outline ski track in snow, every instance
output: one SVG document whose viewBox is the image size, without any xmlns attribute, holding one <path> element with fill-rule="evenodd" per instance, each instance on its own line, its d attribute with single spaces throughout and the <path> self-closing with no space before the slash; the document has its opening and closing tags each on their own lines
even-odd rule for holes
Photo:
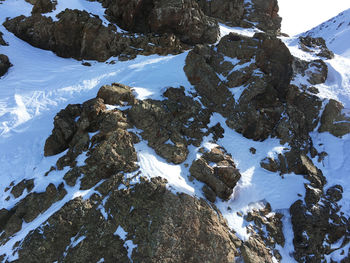
<svg viewBox="0 0 350 263">
<path fill-rule="evenodd" d="M 71 59 L 63 59 L 48 51 L 37 49 L 17 38 L 0 25 L 0 31 L 4 32 L 4 39 L 11 45 L 7 47 L 0 47 L 0 51 L 8 56 L 13 66 L 5 76 L 0 79 L 0 171 L 2 178 L 0 185 L 0 192 L 4 193 L 5 188 L 13 181 L 17 183 L 24 179 L 35 179 L 35 187 L 33 191 L 43 192 L 49 183 L 53 183 L 57 186 L 62 181 L 66 170 L 51 173 L 48 177 L 43 176 L 63 153 L 52 157 L 43 157 L 43 146 L 53 127 L 53 118 L 58 111 L 70 103 L 81 103 L 94 97 L 102 85 L 118 82 L 135 87 L 135 92 L 139 99 L 151 98 L 160 100 L 163 92 L 169 86 L 177 87 L 183 85 L 188 91 L 192 89 L 183 71 L 187 52 L 176 56 L 139 56 L 134 60 L 112 64 L 90 61 L 91 67 L 82 66 L 81 62 Z M 293 235 L 289 212 L 290 205 L 304 194 L 305 179 L 301 176 L 290 174 L 282 177 L 277 173 L 268 172 L 260 167 L 260 162 L 264 157 L 279 154 L 286 146 L 280 145 L 278 140 L 270 138 L 263 142 L 256 142 L 247 139 L 226 126 L 224 118 L 218 114 L 211 116 L 211 126 L 219 122 L 225 131 L 225 136 L 218 141 L 232 156 L 242 176 L 230 200 L 226 202 L 217 200 L 216 204 L 232 229 L 244 240 L 249 238 L 243 218 L 238 216 L 237 212 L 245 213 L 253 208 L 259 208 L 265 200 L 270 202 L 275 212 L 283 213 L 284 232 L 286 236 L 286 246 L 280 249 L 283 258 L 282 262 L 295 262 L 291 255 L 293 251 Z M 340 184 L 344 187 L 343 210 L 350 215 L 350 183 L 347 177 L 350 172 L 350 136 L 346 136 L 342 139 L 336 138 L 327 133 L 321 134 L 314 132 L 312 137 L 318 149 L 326 151 L 329 155 L 322 164 L 317 163 L 328 179 L 328 185 Z M 188 180 L 189 171 L 185 164 L 177 165 L 170 164 L 156 154 L 144 140 L 134 146 L 138 154 L 138 163 L 143 176 L 150 177 L 160 176 L 168 180 L 168 189 L 175 193 L 182 192 L 201 198 L 203 195 L 201 189 L 202 183 Z M 348 110 L 350 106 L 350 57 L 337 57 L 326 62 L 330 68 L 327 83 L 318 86 L 321 97 L 339 99 Z M 29 224 L 24 224 L 22 230 L 0 249 L 6 252 L 10 259 L 15 259 L 16 255 L 12 256 L 12 247 L 16 241 L 20 241 L 32 230 L 38 227 L 67 202 L 79 196 L 87 197 L 94 191 L 79 191 L 79 184 L 72 188 L 66 187 L 68 194 L 39 217 Z M 100 3 L 81 0 L 60 0 L 55 11 L 46 15 L 53 17 L 67 7 L 81 9 L 97 15 L 107 24 Z M 4 1 L 0 6 L 0 24 L 8 17 L 14 17 L 21 14 L 30 15 L 32 5 L 21 0 Z M 315 58 L 297 48 L 296 39 L 290 38 L 284 40 L 294 55 L 309 60 Z M 221 37 L 231 32 L 251 36 L 259 30 L 235 28 L 220 25 Z M 21 199 L 25 197 L 26 192 L 17 199 L 4 200 L 11 194 L 3 194 L 0 198 L 0 208 L 11 208 Z M 189 156 L 185 163 L 190 165 L 199 155 L 198 148 L 191 146 Z M 210 137 L 204 139 L 201 146 L 210 150 L 213 146 Z M 136 246 L 129 239 L 128 250 L 129 257 Z M 254 147 L 258 152 L 254 155 L 250 154 L 249 147 Z M 339 255 L 334 254 L 328 258 L 339 259 Z M 84 163 L 84 156 L 80 156 L 80 164 Z M 125 233 L 115 231 L 122 237 Z"/>
</svg>

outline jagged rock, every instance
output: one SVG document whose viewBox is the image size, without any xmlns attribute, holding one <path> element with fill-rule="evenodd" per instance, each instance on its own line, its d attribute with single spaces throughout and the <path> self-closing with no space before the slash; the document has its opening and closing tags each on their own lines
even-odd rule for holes
<svg viewBox="0 0 350 263">
<path fill-rule="evenodd" d="M 230 156 L 226 154 L 224 150 L 220 148 L 214 148 L 209 152 L 205 152 L 198 160 L 194 160 L 189 170 L 192 176 L 207 185 L 202 189 L 206 197 L 209 201 L 214 202 L 216 198 L 215 199 L 215 195 L 224 200 L 228 200 L 232 193 L 234 188 L 241 177 L 241 175 L 235 165 L 234 162 Z"/>
<path fill-rule="evenodd" d="M 26 188 L 29 193 L 34 187 L 34 180 L 32 179 L 28 180 L 23 180 L 18 184 L 13 187 L 11 191 L 11 194 L 16 198 L 20 197 L 23 193 L 23 192 Z"/>
<path fill-rule="evenodd" d="M 208 43 L 214 43 L 217 39 L 219 35 L 219 28 L 216 21 L 206 16 L 199 7 L 197 1 L 191 0 L 186 0 L 182 1 L 178 0 L 169 1 L 155 0 L 136 0 L 128 1 L 120 0 L 116 1 L 106 0 L 100 0 L 106 8 L 106 13 L 112 21 L 115 21 L 121 28 L 135 32 L 146 33 L 173 33 L 179 37 L 181 41 L 189 44 Z"/>
<path fill-rule="evenodd" d="M 277 158 L 273 158 L 269 157 L 263 159 L 260 164 L 262 168 L 272 172 L 280 172 L 280 174 L 294 173 L 297 174 L 302 175 L 308 180 L 309 180 L 312 186 L 318 188 L 322 188 L 326 184 L 326 180 L 321 170 L 316 167 L 308 156 L 306 156 L 304 152 L 296 149 L 291 149 L 293 150 L 288 151 L 283 154 L 278 154 Z"/>
<path fill-rule="evenodd" d="M 305 72 L 305 74 L 309 77 L 308 80 L 311 83 L 309 84 L 315 85 L 324 83 L 326 81 L 328 74 L 328 68 L 324 61 L 322 60 L 315 60 L 310 62 L 309 61 L 308 66 L 309 67 Z"/>
<path fill-rule="evenodd" d="M 279 39 L 263 34 L 257 34 L 252 38 L 230 33 L 221 39 L 216 49 L 205 46 L 198 46 L 190 52 L 186 59 L 185 72 L 189 80 L 201 97 L 202 103 L 213 111 L 221 113 L 227 120 L 227 125 L 248 138 L 256 140 L 263 140 L 272 135 L 291 142 L 291 137 L 295 137 L 299 141 L 304 141 L 308 139 L 308 134 L 317 122 L 318 114 L 317 110 L 321 107 L 321 101 L 315 96 L 301 93 L 298 88 L 289 85 L 293 74 L 293 58 L 288 49 Z M 282 116 L 285 111 L 289 117 Z M 237 92 L 239 97 L 233 96 Z"/>
<path fill-rule="evenodd" d="M 211 0 L 213 1 L 200 0 L 198 3 L 203 11 L 207 16 L 215 18 L 219 21 L 223 23 L 235 26 L 241 25 L 245 12 L 244 4 L 244 0 L 235 0 L 231 1 L 225 0 Z"/>
<path fill-rule="evenodd" d="M 283 214 L 277 213 L 272 212 L 271 206 L 268 202 L 264 202 L 264 207 L 258 210 L 254 209 L 248 213 L 245 217 L 246 221 L 253 222 L 253 229 L 260 238 L 264 241 L 265 245 L 271 249 L 275 249 L 276 244 L 281 245 L 283 248 L 285 243 L 285 238 L 283 232 L 283 224 L 282 222 Z"/>
<path fill-rule="evenodd" d="M 44 156 L 50 156 L 55 155 L 67 149 L 71 140 L 72 140 L 73 136 L 77 129 L 75 120 L 78 118 L 81 113 L 81 109 L 80 105 L 67 105 L 66 109 L 62 110 L 55 116 L 54 121 L 54 128 L 52 133 L 46 141 L 44 149 Z"/>
<path fill-rule="evenodd" d="M 308 36 L 304 37 L 300 36 L 299 39 L 300 45 L 303 50 L 308 52 L 315 53 L 316 53 L 317 56 L 322 57 L 329 59 L 335 58 L 334 57 L 334 53 L 328 49 L 328 48 L 324 39 L 320 37 L 316 38 L 315 38 Z"/>
<path fill-rule="evenodd" d="M 89 189 L 101 180 L 111 176 L 122 171 L 127 172 L 134 172 L 137 168 L 136 162 L 137 158 L 133 145 L 135 138 L 127 129 L 132 127 L 127 122 L 125 115 L 120 110 L 107 110 L 106 106 L 102 98 L 96 98 L 87 101 L 82 104 L 68 105 L 66 109 L 60 111 L 55 118 L 53 132 L 45 142 L 45 156 L 56 154 L 68 149 L 67 153 L 60 158 L 56 164 L 58 169 L 60 170 L 69 165 L 72 169 L 66 174 L 64 178 L 70 186 L 74 185 L 79 177 L 83 175 L 81 179 L 81 189 Z M 99 93 L 100 97 L 111 99 L 110 103 L 133 99 L 132 95 L 127 93 L 127 86 L 114 84 L 113 86 L 103 86 Z M 85 152 L 86 158 L 83 165 L 77 168 L 77 157 Z M 89 133 L 96 133 L 91 139 Z"/>
<path fill-rule="evenodd" d="M 133 59 L 139 54 L 147 55 L 154 54 L 160 54 L 179 53 L 183 51 L 183 46 L 178 39 L 172 34 L 164 34 L 160 36 L 147 35 L 143 36 L 136 36 L 126 33 L 116 33 L 114 26 L 104 27 L 102 22 L 98 17 L 92 16 L 85 11 L 67 9 L 57 15 L 59 21 L 53 21 L 52 18 L 36 14 L 29 17 L 21 16 L 5 21 L 4 26 L 18 37 L 36 47 L 53 51 L 59 56 L 67 58 L 70 57 L 80 60 L 84 59 L 91 60 L 105 61 L 112 56 L 120 56 L 121 59 Z"/>
<path fill-rule="evenodd" d="M 55 0 L 25 0 L 33 5 L 34 5 L 32 11 L 33 15 L 35 13 L 47 13 L 51 12 L 56 9 L 57 1 Z"/>
<path fill-rule="evenodd" d="M 344 109 L 343 105 L 339 102 L 332 99 L 330 99 L 323 112 L 321 118 L 321 125 L 318 130 L 320 132 L 328 132 L 335 136 L 340 137 L 341 137 L 349 133 L 350 133 L 350 117 L 345 115 L 342 110 Z"/>
<path fill-rule="evenodd" d="M 350 233 L 348 227 L 349 221 L 339 213 L 341 207 L 337 203 L 342 197 L 342 188 L 338 186 L 333 186 L 327 190 L 327 194 L 323 194 L 323 190 L 307 186 L 306 185 L 307 190 L 305 198 L 305 205 L 301 199 L 297 201 L 291 206 L 290 211 L 292 217 L 292 221 L 294 234 L 294 239 L 293 241 L 295 248 L 294 258 L 299 262 L 319 262 L 323 260 L 325 255 L 328 255 L 335 250 L 331 248 L 332 244 L 339 243 L 336 249 L 342 249 L 349 241 Z"/>
<path fill-rule="evenodd" d="M 282 18 L 278 14 L 279 9 L 277 0 L 250 0 L 246 5 L 246 13 L 244 18 L 250 22 L 257 23 L 257 28 L 261 29 L 261 30 L 275 34 L 279 34 L 280 32 Z"/>
<path fill-rule="evenodd" d="M 0 45 L 4 46 L 8 46 L 8 44 L 3 38 L 3 34 L 0 30 Z"/>
<path fill-rule="evenodd" d="M 130 87 L 117 83 L 113 83 L 111 86 L 107 85 L 100 88 L 98 93 L 97 96 L 98 97 L 104 100 L 105 104 L 116 105 L 124 105 L 124 103 L 131 105 L 135 103 L 135 98 Z"/>
<path fill-rule="evenodd" d="M 62 199 L 67 193 L 62 182 L 57 188 L 52 184 L 48 185 L 45 192 L 41 193 L 30 193 L 23 199 L 15 205 L 10 211 L 2 210 L 1 223 L 0 228 L 4 230 L 0 236 L 0 244 L 3 244 L 11 236 L 22 228 L 23 221 L 27 223 L 31 222 L 50 207 L 54 203 Z"/>
<path fill-rule="evenodd" d="M 9 59 L 6 55 L 0 54 L 0 77 L 1 77 L 6 74 L 8 70 L 12 65 L 9 60 Z"/>
<path fill-rule="evenodd" d="M 96 195 L 86 200 L 77 198 L 69 202 L 46 222 L 27 236 L 18 248 L 19 262 L 37 262 L 38 260 L 46 262 L 60 261 L 75 262 L 97 262 L 102 258 L 107 262 L 169 262 L 234 262 L 237 251 L 233 242 L 238 239 L 229 230 L 220 213 L 212 208 L 203 200 L 199 200 L 185 194 L 175 195 L 166 189 L 165 182 L 158 178 L 143 182 L 125 190 L 116 190 L 121 183 L 120 176 L 115 176 L 104 182 L 97 190 L 104 196 Z M 130 250 L 129 259 L 126 247 L 133 243 L 138 247 Z M 118 236 L 116 229 L 123 229 L 126 237 Z M 107 214 L 106 219 L 101 213 L 102 205 Z"/>
<path fill-rule="evenodd" d="M 190 97 L 185 95 L 184 89 L 168 88 L 164 95 L 167 99 L 162 101 L 156 100 L 150 100 L 138 101 L 128 111 L 128 115 L 132 124 L 142 130 L 141 137 L 148 141 L 148 145 L 154 149 L 157 153 L 168 161 L 177 164 L 184 162 L 187 158 L 188 152 L 187 146 L 192 144 L 198 147 L 205 133 L 201 130 L 207 127 L 210 118 L 208 110 L 202 108 L 199 102 L 195 101 Z"/>
</svg>

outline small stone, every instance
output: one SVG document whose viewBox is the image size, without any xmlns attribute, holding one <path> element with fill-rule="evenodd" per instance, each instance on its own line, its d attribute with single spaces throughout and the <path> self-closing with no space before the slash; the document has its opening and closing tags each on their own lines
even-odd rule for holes
<svg viewBox="0 0 350 263">
<path fill-rule="evenodd" d="M 256 154 L 256 149 L 252 147 L 248 150 L 253 154 Z"/>
</svg>

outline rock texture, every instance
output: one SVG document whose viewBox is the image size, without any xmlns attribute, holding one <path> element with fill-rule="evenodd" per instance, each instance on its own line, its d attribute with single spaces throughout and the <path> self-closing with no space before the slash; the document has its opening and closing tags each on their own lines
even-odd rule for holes
<svg viewBox="0 0 350 263">
<path fill-rule="evenodd" d="M 318 130 L 320 132 L 328 132 L 334 135 L 334 136 L 341 137 L 349 133 L 350 133 L 350 118 L 345 115 L 342 111 L 344 108 L 342 104 L 332 99 L 331 99 L 326 106 L 322 114 L 321 119 L 321 125 Z"/>
<path fill-rule="evenodd" d="M 206 46 L 198 46 L 190 52 L 186 60 L 186 65 L 184 69 L 190 82 L 194 85 L 201 98 L 202 103 L 209 108 L 220 113 L 227 118 L 227 125 L 248 138 L 256 140 L 264 140 L 270 136 L 280 138 L 282 142 L 291 142 L 299 148 L 304 147 L 309 137 L 308 133 L 316 127 L 322 103 L 317 97 L 309 93 L 303 92 L 297 87 L 290 84 L 293 76 L 297 73 L 294 64 L 294 60 L 287 47 L 277 38 L 264 34 L 256 34 L 251 38 L 231 33 L 223 38 L 215 48 Z"/>
<path fill-rule="evenodd" d="M 180 0 L 167 1 L 159 0 L 135 0 L 129 1 L 119 0 L 115 1 L 107 0 L 101 0 L 103 6 L 107 8 L 106 12 L 111 21 L 115 22 L 123 29 L 135 32 L 146 33 L 150 32 L 163 34 L 164 33 L 172 33 L 178 36 L 181 41 L 189 44 L 208 43 L 214 43 L 217 39 L 219 35 L 219 28 L 217 22 L 213 19 L 205 15 L 199 7 L 197 1 L 189 0 L 180 1 Z"/>
<path fill-rule="evenodd" d="M 55 0 L 25 0 L 28 2 L 32 4 L 33 5 L 32 14 L 39 13 L 47 13 L 51 12 L 56 9 L 57 1 Z"/>
<path fill-rule="evenodd" d="M 315 188 L 310 186 L 306 186 L 306 195 L 304 200 L 298 200 L 291 206 L 290 211 L 292 218 L 294 237 L 293 244 L 294 242 L 295 252 L 294 256 L 298 262 L 320 262 L 325 260 L 325 256 L 336 250 L 345 252 L 343 248 L 349 243 L 349 219 L 339 213 L 341 208 L 337 203 L 342 199 L 343 190 L 341 186 L 337 185 L 329 188 L 324 192 L 320 189 Z"/>
<path fill-rule="evenodd" d="M 209 125 L 210 113 L 207 109 L 203 109 L 198 101 L 194 101 L 191 97 L 185 95 L 183 88 L 178 89 L 170 88 L 164 94 L 166 99 L 162 101 L 152 100 L 137 101 L 133 107 L 128 112 L 129 117 L 132 124 L 142 131 L 141 135 L 143 139 L 148 141 L 148 145 L 152 147 L 157 153 L 168 161 L 177 164 L 184 162 L 187 158 L 189 145 L 199 146 L 206 132 L 202 131 Z"/>
<path fill-rule="evenodd" d="M 323 38 L 313 38 L 309 36 L 304 37 L 300 36 L 299 39 L 300 45 L 302 50 L 316 54 L 317 56 L 325 58 L 330 59 L 334 58 L 334 53 L 327 48 L 325 41 Z"/>
<path fill-rule="evenodd" d="M 62 262 L 97 262 L 102 258 L 107 262 L 229 262 L 233 262 L 237 251 L 232 240 L 238 240 L 229 230 L 221 215 L 216 213 L 204 200 L 199 200 L 186 195 L 175 195 L 166 190 L 165 182 L 160 179 L 153 179 L 123 190 L 116 189 L 121 183 L 121 177 L 114 176 L 99 186 L 98 192 L 101 196 L 97 195 L 87 200 L 78 198 L 69 202 L 38 229 L 33 232 L 23 240 L 18 250 L 19 256 L 18 262 L 36 262 L 40 261 L 49 262 L 57 261 Z M 108 211 L 107 218 L 102 214 L 101 206 L 103 198 L 105 202 L 103 210 Z M 138 246 L 132 250 L 131 244 Z M 125 237 L 121 233 L 125 232 Z"/>
<path fill-rule="evenodd" d="M 171 34 L 164 34 L 160 36 L 144 35 L 146 36 L 135 37 L 131 34 L 125 33 L 116 33 L 114 26 L 105 27 L 99 18 L 90 16 L 90 14 L 84 11 L 66 9 L 58 15 L 58 21 L 53 21 L 52 18 L 36 14 L 29 17 L 20 16 L 5 22 L 4 26 L 18 37 L 36 47 L 53 51 L 59 56 L 67 58 L 70 57 L 80 60 L 84 59 L 91 60 L 105 61 L 112 56 L 118 56 L 122 59 L 129 59 L 133 58 L 138 54 L 148 55 L 157 53 L 158 54 L 178 53 L 182 51 L 183 47 L 178 38 Z"/>
<path fill-rule="evenodd" d="M 210 152 L 206 152 L 198 159 L 193 162 L 189 170 L 192 176 L 201 182 L 205 183 L 203 190 L 204 194 L 209 201 L 215 202 L 217 196 L 224 200 L 228 200 L 233 192 L 233 188 L 234 188 L 241 177 L 241 175 L 235 165 L 234 162 L 230 156 L 226 154 L 224 149 L 218 148 L 213 148 Z"/>
</svg>

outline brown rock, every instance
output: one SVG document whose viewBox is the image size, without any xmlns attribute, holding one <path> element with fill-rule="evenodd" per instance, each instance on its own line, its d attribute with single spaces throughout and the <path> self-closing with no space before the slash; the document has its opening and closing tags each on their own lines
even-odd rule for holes
<svg viewBox="0 0 350 263">
<path fill-rule="evenodd" d="M 342 111 L 344 107 L 341 103 L 332 99 L 331 99 L 326 106 L 321 117 L 321 125 L 318 130 L 320 132 L 328 132 L 335 136 L 340 137 L 341 137 L 349 133 L 350 133 L 350 117 L 345 115 Z"/>
<path fill-rule="evenodd" d="M 215 201 L 214 194 L 224 200 L 228 200 L 233 192 L 233 188 L 235 187 L 241 176 L 233 161 L 229 155 L 225 154 L 224 150 L 219 148 L 213 148 L 210 152 L 204 153 L 203 156 L 193 162 L 189 170 L 192 176 L 198 180 L 206 184 L 203 188 L 203 192 L 209 201 L 213 202 Z M 215 166 L 211 165 L 215 162 Z"/>
<path fill-rule="evenodd" d="M 116 105 L 124 105 L 124 103 L 128 103 L 130 105 L 134 104 L 135 100 L 134 96 L 130 87 L 117 83 L 113 83 L 111 86 L 107 85 L 100 88 L 98 92 L 97 97 L 103 99 L 105 104 Z"/>
</svg>

